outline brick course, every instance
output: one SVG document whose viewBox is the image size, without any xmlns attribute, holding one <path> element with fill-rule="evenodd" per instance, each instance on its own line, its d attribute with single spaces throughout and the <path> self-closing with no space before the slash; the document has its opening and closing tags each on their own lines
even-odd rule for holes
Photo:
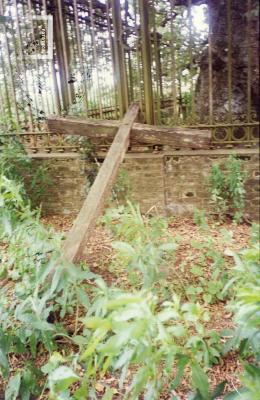
<svg viewBox="0 0 260 400">
<path fill-rule="evenodd" d="M 153 154 L 127 154 L 121 168 L 127 171 L 132 186 L 132 199 L 140 204 L 142 211 L 146 212 L 152 208 L 161 213 L 172 214 L 182 214 L 193 213 L 194 208 L 209 210 L 209 198 L 206 181 L 212 164 L 215 162 L 224 163 L 233 150 L 197 150 L 192 151 L 183 151 Z M 45 214 L 77 214 L 86 196 L 88 168 L 86 161 L 79 156 L 67 154 L 56 156 L 51 154 L 43 156 L 38 155 L 33 160 L 36 166 L 43 163 L 47 163 L 52 183 L 42 197 L 42 209 Z M 259 220 L 259 162 L 257 150 L 248 149 L 242 149 L 235 152 L 240 158 L 248 175 L 246 183 L 246 213 L 255 220 Z"/>
</svg>

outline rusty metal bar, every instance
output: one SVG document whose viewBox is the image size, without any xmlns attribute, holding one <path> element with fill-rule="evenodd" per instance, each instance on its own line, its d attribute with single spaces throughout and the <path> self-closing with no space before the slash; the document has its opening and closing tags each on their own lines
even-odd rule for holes
<svg viewBox="0 0 260 400">
<path fill-rule="evenodd" d="M 137 17 L 138 9 L 137 0 L 133 0 L 134 14 L 134 30 L 136 37 L 135 45 L 136 47 L 136 54 L 137 74 L 137 78 L 138 82 L 137 82 L 139 90 L 138 91 L 138 97 L 140 112 L 141 114 L 143 111 L 143 103 L 142 92 L 143 94 L 142 85 L 142 74 L 141 67 L 140 46 L 140 35 L 138 29 L 137 21 Z"/>
<path fill-rule="evenodd" d="M 55 97 L 54 106 L 55 111 L 59 116 L 61 113 L 61 105 L 59 95 L 59 91 L 58 86 L 56 73 L 55 68 L 54 60 L 54 56 L 52 53 L 52 58 L 50 59 L 48 64 L 48 68 L 50 72 L 50 75 L 52 83 L 52 87 L 54 91 L 54 99 Z M 43 9 L 46 16 L 47 16 L 48 12 L 47 11 L 47 4 L 46 0 L 43 0 Z"/>
<path fill-rule="evenodd" d="M 86 75 L 84 66 L 82 48 L 81 39 L 81 35 L 79 26 L 79 22 L 78 9 L 77 0 L 73 0 L 74 16 L 75 19 L 76 35 L 77 44 L 80 67 L 83 83 L 83 87 L 84 107 L 86 116 L 88 116 L 88 103 L 87 92 L 86 81 L 85 79 Z"/>
<path fill-rule="evenodd" d="M 111 20 L 110 16 L 110 12 L 111 4 L 110 0 L 107 0 L 106 10 L 107 16 L 108 33 L 110 46 L 111 55 L 112 67 L 114 72 L 116 69 L 116 67 L 115 62 L 116 64 L 115 57 L 115 47 L 114 42 L 112 36 Z M 116 86 L 115 75 L 113 72 L 113 83 L 114 89 L 115 109 L 115 118 L 117 118 L 119 114 L 117 111 L 118 107 L 118 96 Z"/>
<path fill-rule="evenodd" d="M 39 110 L 40 108 L 44 109 L 44 105 L 42 93 L 41 82 L 39 74 L 39 66 L 37 54 L 37 50 L 36 48 L 35 56 L 36 56 L 35 60 L 36 72 L 36 84 L 35 81 L 35 76 L 33 68 L 32 68 L 31 73 L 33 85 L 32 95 L 33 97 L 33 104 L 35 108 L 37 118 L 39 114 Z M 34 43 L 36 40 L 34 32 L 33 18 L 32 13 L 32 5 L 31 0 L 27 0 L 27 4 L 29 19 L 31 25 L 32 37 Z M 38 102 L 38 98 L 40 98 L 41 103 L 41 107 L 39 107 Z M 39 120 L 37 119 L 36 122 L 37 127 L 39 128 Z M 25 10 L 23 4 L 23 12 L 25 16 Z M 33 62 L 31 65 L 33 66 Z"/>
<path fill-rule="evenodd" d="M 192 45 L 193 41 L 192 38 L 192 34 L 193 28 L 192 30 L 193 25 L 192 20 L 192 0 L 188 0 L 188 19 L 189 39 L 189 54 L 190 72 L 190 76 L 191 104 L 191 119 L 194 120 L 194 92 L 193 73 L 193 58 Z"/>
<path fill-rule="evenodd" d="M 141 38 L 142 60 L 143 68 L 144 88 L 145 110 L 145 119 L 148 124 L 153 124 L 154 122 L 153 95 L 152 83 L 151 66 L 151 54 L 150 50 L 151 48 L 150 35 L 149 12 L 150 4 L 144 0 L 139 0 L 139 6 L 141 29 Z"/>
<path fill-rule="evenodd" d="M 209 89 L 209 123 L 213 125 L 213 79 L 212 52 L 212 25 L 213 21 L 211 20 L 211 16 L 209 8 L 208 11 L 208 24 L 209 28 L 208 35 L 208 69 Z"/>
<path fill-rule="evenodd" d="M 176 54 L 175 43 L 174 22 L 174 14 L 175 0 L 170 0 L 170 4 L 171 8 L 170 9 L 171 21 L 170 25 L 171 33 L 171 55 L 172 75 L 171 77 L 172 81 L 172 88 L 173 108 L 173 123 L 176 124 L 177 122 L 178 117 L 177 110 L 177 100 L 176 79 Z"/>
<path fill-rule="evenodd" d="M 228 49 L 227 60 L 228 66 L 227 64 L 228 72 L 228 122 L 231 123 L 232 121 L 232 35 L 231 8 L 231 0 L 227 0 L 227 35 L 228 35 L 227 39 Z"/>
<path fill-rule="evenodd" d="M 23 74 L 23 80 L 27 98 L 28 96 L 28 100 L 27 104 L 29 111 L 29 121 L 30 129 L 32 129 L 34 124 L 33 123 L 33 117 L 31 103 L 29 94 L 29 90 L 28 83 L 26 75 L 26 68 L 25 63 L 23 50 L 22 37 L 20 27 L 20 22 L 18 13 L 17 0 L 14 0 L 14 7 L 16 23 L 17 27 L 18 44 L 19 57 L 20 55 L 21 70 Z"/>
<path fill-rule="evenodd" d="M 16 90 L 13 77 L 13 68 L 10 55 L 10 50 L 9 43 L 7 37 L 7 30 L 4 22 L 3 26 L 4 40 L 4 42 L 7 59 L 9 78 L 10 76 L 11 89 L 15 114 L 17 125 L 18 127 L 20 123 L 18 110 L 16 98 Z M 0 14 L 4 15 L 4 9 L 3 2 L 4 1 L 0 0 Z"/>
<path fill-rule="evenodd" d="M 129 102 L 129 94 L 128 89 L 126 68 L 125 59 L 124 47 L 123 42 L 123 32 L 121 16 L 121 11 L 120 0 L 112 0 L 112 10 L 113 26 L 114 38 L 115 60 L 115 70 L 116 84 L 118 91 L 118 98 L 120 113 L 120 117 L 122 118 L 128 108 Z"/>
<path fill-rule="evenodd" d="M 97 73 L 97 87 L 98 101 L 100 117 L 101 118 L 103 117 L 102 106 L 102 102 L 100 85 L 99 70 L 99 65 L 97 51 L 96 37 L 96 33 L 94 15 L 93 1 L 91 0 L 89 1 L 90 9 L 90 13 L 91 29 L 91 33 L 93 49 L 93 54 L 95 66 Z"/>
<path fill-rule="evenodd" d="M 58 25 L 54 24 L 55 30 L 55 39 L 56 51 L 58 58 L 59 69 L 61 78 L 61 89 L 64 109 L 67 110 L 73 102 L 73 91 L 69 83 L 70 79 L 69 65 L 68 44 L 66 40 L 67 35 L 65 34 L 66 22 L 64 19 L 65 15 L 62 10 L 63 0 L 55 0 L 56 5 L 57 9 L 57 21 Z"/>
<path fill-rule="evenodd" d="M 0 49 L 0 64 L 2 68 L 3 74 L 3 79 L 5 91 L 5 97 L 7 105 L 8 113 L 8 115 L 11 121 L 12 118 L 12 113 L 10 99 L 9 94 L 8 87 L 6 79 L 6 74 L 5 69 L 4 60 L 1 48 Z"/>
<path fill-rule="evenodd" d="M 247 0 L 247 53 L 248 64 L 247 67 L 247 122 L 251 122 L 251 117 L 252 119 L 251 112 L 251 93 L 252 69 L 252 59 L 251 42 L 250 38 L 251 22 L 251 0 Z"/>
</svg>

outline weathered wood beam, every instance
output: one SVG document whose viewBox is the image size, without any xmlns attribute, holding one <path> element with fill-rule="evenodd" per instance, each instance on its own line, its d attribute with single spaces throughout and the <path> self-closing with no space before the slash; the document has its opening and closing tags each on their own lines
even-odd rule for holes
<svg viewBox="0 0 260 400">
<path fill-rule="evenodd" d="M 65 241 L 63 248 L 65 257 L 70 261 L 75 262 L 79 262 L 82 258 L 83 252 L 89 237 L 106 199 L 111 189 L 114 180 L 117 174 L 120 165 L 128 148 L 130 132 L 139 111 L 139 107 L 133 103 L 129 108 L 123 120 L 120 124 L 118 131 L 104 161 L 94 182 L 82 207 Z"/>
<path fill-rule="evenodd" d="M 176 148 L 192 148 L 197 149 L 209 147 L 211 139 L 211 134 L 209 130 L 195 129 L 180 127 L 171 127 L 147 125 L 146 124 L 134 123 L 130 137 L 131 143 L 139 144 L 162 145 L 167 145 Z M 75 118 L 63 118 L 54 116 L 56 117 L 50 117 L 47 121 L 48 128 L 51 132 L 69 135 L 78 135 L 85 136 L 96 141 L 99 139 L 104 139 L 112 142 L 113 139 L 121 123 L 120 121 L 108 120 L 87 119 Z"/>
</svg>

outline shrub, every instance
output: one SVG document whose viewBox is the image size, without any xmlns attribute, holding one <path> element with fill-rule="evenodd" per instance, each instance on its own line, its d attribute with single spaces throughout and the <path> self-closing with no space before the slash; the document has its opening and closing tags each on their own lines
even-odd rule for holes
<svg viewBox="0 0 260 400">
<path fill-rule="evenodd" d="M 48 168 L 47 165 L 43 165 L 37 168 L 32 164 L 32 161 L 17 138 L 8 138 L 2 137 L 0 164 L 0 175 L 3 175 L 10 180 L 22 184 L 20 188 L 23 198 L 28 198 L 32 201 L 33 205 L 39 205 L 39 203 L 42 193 L 44 193 L 51 182 L 48 172 Z"/>
<path fill-rule="evenodd" d="M 120 241 L 115 241 L 111 244 L 116 251 L 117 258 L 116 262 L 120 267 L 126 268 L 130 275 L 136 270 L 142 277 L 140 282 L 144 288 L 151 288 L 158 280 L 161 274 L 160 269 L 167 260 L 167 255 L 170 255 L 176 249 L 176 245 L 173 240 L 169 235 L 167 231 L 168 224 L 164 218 L 156 216 L 149 218 L 144 217 L 141 213 L 139 206 L 134 205 L 128 201 L 128 206 L 112 210 L 108 210 L 103 220 L 112 230 L 116 239 L 120 239 Z"/>
<path fill-rule="evenodd" d="M 118 375 L 120 390 L 124 392 L 123 399 L 137 399 L 144 394 L 144 398 L 158 400 L 160 394 L 165 386 L 169 386 L 169 390 L 173 390 L 179 385 L 186 366 L 190 365 L 193 385 L 201 394 L 203 399 L 210 399 L 207 378 L 202 366 L 207 368 L 216 361 L 219 355 L 218 347 L 219 343 L 218 339 L 204 329 L 203 324 L 209 317 L 207 312 L 199 304 L 191 303 L 181 304 L 179 296 L 173 295 L 171 300 L 160 305 L 157 298 L 149 291 L 125 292 L 121 290 L 107 287 L 104 281 L 100 279 L 96 281 L 97 287 L 95 299 L 87 314 L 86 318 L 82 320 L 85 326 L 85 342 L 81 337 L 81 350 L 80 355 L 73 367 L 73 363 L 66 367 L 70 373 L 71 378 L 80 381 L 80 388 L 76 390 L 71 399 L 83 399 L 87 392 L 91 397 L 95 397 L 96 382 L 109 371 Z M 53 374 L 49 380 L 49 386 L 53 391 L 53 397 L 68 395 L 69 379 L 67 387 L 64 381 L 64 377 L 60 375 L 61 386 L 55 391 L 53 383 Z M 76 373 L 80 368 L 79 364 L 84 365 L 84 375 L 81 379 Z M 130 370 L 132 377 L 130 384 L 125 385 Z M 177 373 L 173 368 L 173 364 L 177 365 Z M 64 387 L 64 392 L 59 388 Z"/>
<path fill-rule="evenodd" d="M 40 342 L 49 351 L 53 351 L 56 347 L 56 335 L 65 335 L 65 330 L 61 322 L 66 313 L 73 313 L 78 310 L 79 304 L 87 309 L 90 304 L 86 293 L 84 280 L 93 278 L 93 274 L 76 267 L 62 258 L 60 247 L 61 237 L 52 231 L 45 228 L 39 221 L 39 212 L 31 210 L 30 205 L 24 201 L 22 184 L 18 185 L 3 175 L 0 178 L 0 240 L 6 244 L 7 260 L 1 263 L 0 278 L 8 278 L 8 285 L 2 285 L 0 292 L 0 370 L 5 379 L 10 379 L 7 389 L 7 399 L 14 399 L 20 394 L 21 396 L 27 377 L 30 381 L 27 386 L 28 391 L 32 383 L 33 375 L 25 368 L 13 376 L 10 375 L 8 357 L 9 353 L 30 353 L 32 358 L 36 356 L 37 347 Z M 35 392 L 33 384 L 31 392 Z M 56 324 L 56 318 L 60 320 Z"/>
<path fill-rule="evenodd" d="M 222 220 L 227 213 L 232 215 L 235 222 L 238 222 L 242 220 L 245 204 L 245 192 L 244 185 L 246 177 L 246 173 L 242 169 L 241 161 L 232 155 L 228 159 L 225 165 L 225 170 L 222 170 L 218 164 L 214 164 L 211 169 L 209 179 L 209 190 L 211 201 L 214 205 L 216 212 Z"/>
<path fill-rule="evenodd" d="M 259 398 L 260 388 L 260 296 L 260 256 L 259 243 L 253 231 L 251 247 L 245 250 L 239 255 L 231 252 L 235 261 L 234 276 L 228 285 L 233 285 L 235 296 L 230 308 L 234 311 L 234 320 L 236 327 L 235 335 L 229 344 L 228 348 L 238 348 L 242 357 L 251 355 L 251 363 L 245 363 L 245 370 L 241 380 L 245 387 L 238 390 L 226 399 L 236 399 L 250 400 Z"/>
</svg>

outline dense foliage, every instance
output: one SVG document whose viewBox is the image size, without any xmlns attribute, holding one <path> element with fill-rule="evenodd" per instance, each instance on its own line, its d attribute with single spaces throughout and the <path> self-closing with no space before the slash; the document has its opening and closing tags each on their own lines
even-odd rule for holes
<svg viewBox="0 0 260 400">
<path fill-rule="evenodd" d="M 204 211 L 195 210 L 194 221 L 201 229 L 203 241 L 191 240 L 191 247 L 201 253 L 190 269 L 195 282 L 181 285 L 167 282 L 165 272 L 170 264 L 174 263 L 175 252 L 181 242 L 181 238 L 169 236 L 167 219 L 157 216 L 150 217 L 142 215 L 139 208 L 131 203 L 107 211 L 101 221 L 110 230 L 113 237 L 113 261 L 111 266 L 120 276 L 127 275 L 126 283 L 118 287 L 110 286 L 99 276 L 94 274 L 84 265 L 76 266 L 63 259 L 61 250 L 62 236 L 44 227 L 40 221 L 39 211 L 31 208 L 23 183 L 16 171 L 7 161 L 8 146 L 2 160 L 0 183 L 0 238 L 2 247 L 0 301 L 0 368 L 2 376 L 6 383 L 5 400 L 30 399 L 31 394 L 38 396 L 43 393 L 53 400 L 73 399 L 78 400 L 100 398 L 98 386 L 104 377 L 115 376 L 123 399 L 136 400 L 141 396 L 145 399 L 159 399 L 161 394 L 167 392 L 174 400 L 179 398 L 174 394 L 185 375 L 193 390 L 190 399 L 212 400 L 220 396 L 226 386 L 224 381 L 211 391 L 207 374 L 210 368 L 219 361 L 223 353 L 232 349 L 238 351 L 245 364 L 242 378 L 243 388 L 226 397 L 231 400 L 238 392 L 240 397 L 246 400 L 259 398 L 259 314 L 260 310 L 259 287 L 259 246 L 258 227 L 253 225 L 251 247 L 239 254 L 229 251 L 225 255 L 216 248 L 214 237 L 210 237 L 208 221 Z M 229 307 L 234 313 L 235 331 L 228 334 L 233 338 L 224 344 L 218 333 L 207 328 L 209 319 L 208 304 L 229 299 Z M 103 400 L 112 399 L 116 392 L 115 388 L 105 383 L 102 395 Z M 11 364 L 13 355 L 21 357 L 20 368 L 14 371 Z M 226 257 L 231 255 L 235 262 L 234 268 L 226 267 Z M 230 232 L 222 230 L 223 241 L 230 242 Z M 44 361 L 38 365 L 37 360 L 39 353 L 43 354 Z M 26 156 L 22 154 L 19 162 L 27 162 Z M 72 321 L 72 327 L 67 323 L 68 319 Z"/>
<path fill-rule="evenodd" d="M 244 183 L 245 185 L 246 174 L 243 170 L 241 161 L 234 156 L 229 156 L 229 157 L 225 165 L 225 170 L 218 165 L 220 164 L 215 164 L 212 166 L 209 178 L 209 189 L 211 200 L 218 215 L 223 220 L 226 215 L 229 214 L 233 217 L 234 221 L 238 222 L 242 220 L 245 206 L 245 192 Z"/>
<path fill-rule="evenodd" d="M 254 225 L 252 234 L 251 247 L 241 252 L 241 255 L 232 254 L 235 260 L 234 276 L 230 282 L 234 287 L 234 299 L 231 304 L 231 308 L 234 313 L 234 320 L 237 328 L 234 336 L 228 345 L 239 349 L 241 357 L 247 359 L 251 362 L 245 361 L 244 366 L 244 373 L 242 377 L 242 382 L 245 386 L 240 393 L 234 393 L 227 398 L 232 399 L 237 398 L 245 400 L 255 400 L 259 399 L 260 387 L 260 267 L 259 262 L 260 258 L 259 241 L 259 226 Z"/>
</svg>

